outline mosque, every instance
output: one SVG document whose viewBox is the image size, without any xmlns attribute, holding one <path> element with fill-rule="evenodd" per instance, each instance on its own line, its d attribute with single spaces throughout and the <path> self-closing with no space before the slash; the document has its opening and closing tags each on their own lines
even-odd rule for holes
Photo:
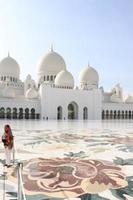
<svg viewBox="0 0 133 200">
<path fill-rule="evenodd" d="M 86 120 L 115 119 L 133 119 L 133 97 L 129 96 L 125 98 L 123 94 L 123 90 L 118 83 L 110 92 L 105 92 L 103 87 L 99 87 L 99 77 L 98 73 L 94 68 L 89 65 L 82 69 L 79 75 L 79 85 L 75 86 L 73 75 L 68 71 L 63 57 L 56 52 L 51 48 L 49 52 L 42 57 L 39 63 L 38 68 L 38 81 L 36 82 L 32 79 L 31 75 L 27 75 L 27 76 L 24 82 L 20 79 L 20 67 L 16 60 L 9 55 L 5 58 L 0 61 L 0 118 L 3 119 L 5 118 L 10 119 L 42 119 L 46 120 L 51 119 L 56 120 L 63 120 L 67 119 L 71 120 L 75 119 Z"/>
</svg>

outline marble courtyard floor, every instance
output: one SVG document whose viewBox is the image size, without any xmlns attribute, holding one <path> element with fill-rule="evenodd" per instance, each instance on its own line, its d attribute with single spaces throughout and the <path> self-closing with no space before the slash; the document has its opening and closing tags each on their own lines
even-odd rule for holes
<svg viewBox="0 0 133 200">
<path fill-rule="evenodd" d="M 15 139 L 15 148 L 16 152 L 15 155 L 16 161 L 20 161 L 23 162 L 23 169 L 22 174 L 24 191 L 27 200 L 60 200 L 72 197 L 79 197 L 83 200 L 128 200 L 133 199 L 133 121 L 84 121 L 14 121 L 1 120 L 0 123 L 0 133 L 3 134 L 3 126 L 7 123 L 11 125 Z M 15 164 L 13 167 L 6 169 L 5 184 L 5 200 L 13 200 L 17 199 L 17 190 L 18 186 L 17 181 L 17 169 Z M 3 175 L 3 169 L 4 151 L 2 143 L 0 143 L 0 199 L 3 200 L 3 188 L 4 184 Z"/>
</svg>

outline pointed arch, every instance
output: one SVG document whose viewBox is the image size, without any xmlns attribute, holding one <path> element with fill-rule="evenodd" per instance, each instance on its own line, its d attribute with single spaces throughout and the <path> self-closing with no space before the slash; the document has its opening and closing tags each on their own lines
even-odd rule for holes
<svg viewBox="0 0 133 200">
<path fill-rule="evenodd" d="M 88 119 L 88 109 L 89 108 L 85 107 L 83 109 L 83 119 L 86 120 Z"/>
<path fill-rule="evenodd" d="M 68 119 L 73 120 L 74 119 L 78 119 L 78 104 L 76 102 L 72 102 L 68 104 Z"/>
<path fill-rule="evenodd" d="M 58 106 L 57 109 L 57 119 L 60 120 L 62 119 L 63 115 L 63 111 L 62 106 Z"/>
</svg>

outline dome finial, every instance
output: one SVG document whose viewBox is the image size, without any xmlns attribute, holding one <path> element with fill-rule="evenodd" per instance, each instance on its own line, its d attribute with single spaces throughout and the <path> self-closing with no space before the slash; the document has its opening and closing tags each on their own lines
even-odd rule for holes
<svg viewBox="0 0 133 200">
<path fill-rule="evenodd" d="M 51 49 L 50 47 L 51 52 L 53 52 L 53 42 L 51 45 Z"/>
</svg>

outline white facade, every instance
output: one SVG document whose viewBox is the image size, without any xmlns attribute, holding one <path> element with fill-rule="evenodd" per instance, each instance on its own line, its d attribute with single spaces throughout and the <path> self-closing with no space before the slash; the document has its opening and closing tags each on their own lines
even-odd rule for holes
<svg viewBox="0 0 133 200">
<path fill-rule="evenodd" d="M 89 91 L 87 90 L 71 89 L 57 88 L 50 85 L 42 84 L 40 88 L 41 100 L 41 108 L 42 118 L 45 119 L 49 118 L 52 119 L 56 119 L 60 118 L 65 119 L 72 119 L 70 118 L 78 119 L 82 119 L 84 118 L 92 120 L 93 119 L 100 119 L 101 117 L 101 100 L 100 102 L 101 96 L 101 91 L 97 89 L 91 90 Z M 73 105 L 75 113 L 73 117 L 71 117 L 70 112 L 72 111 L 67 108 L 72 104 Z M 59 106 L 60 108 L 61 106 L 61 117 L 58 117 L 59 112 L 58 111 Z M 82 116 L 85 115 L 85 110 L 83 113 L 83 111 L 86 107 L 87 112 L 86 117 Z"/>
<path fill-rule="evenodd" d="M 58 119 L 62 120 L 71 119 L 79 119 L 98 120 L 102 118 L 104 119 L 129 118 L 133 118 L 133 96 L 128 96 L 125 100 L 122 89 L 118 83 L 110 92 L 104 92 L 104 90 L 101 86 L 99 89 L 99 76 L 97 71 L 93 68 L 89 66 L 82 69 L 79 76 L 79 85 L 75 86 L 73 75 L 68 71 L 63 57 L 51 49 L 52 50 L 42 57 L 39 63 L 38 70 L 38 82 L 32 79 L 31 75 L 27 76 L 23 83 L 20 79 L 20 67 L 16 60 L 9 55 L 5 58 L 1 60 L 0 65 L 0 118 L 25 119 Z"/>
<path fill-rule="evenodd" d="M 117 84 L 110 92 L 106 92 L 102 91 L 103 96 L 102 105 L 102 118 L 105 119 L 133 119 L 133 97 L 130 95 L 129 94 L 126 98 L 123 94 L 123 91 L 119 84 Z"/>
</svg>

